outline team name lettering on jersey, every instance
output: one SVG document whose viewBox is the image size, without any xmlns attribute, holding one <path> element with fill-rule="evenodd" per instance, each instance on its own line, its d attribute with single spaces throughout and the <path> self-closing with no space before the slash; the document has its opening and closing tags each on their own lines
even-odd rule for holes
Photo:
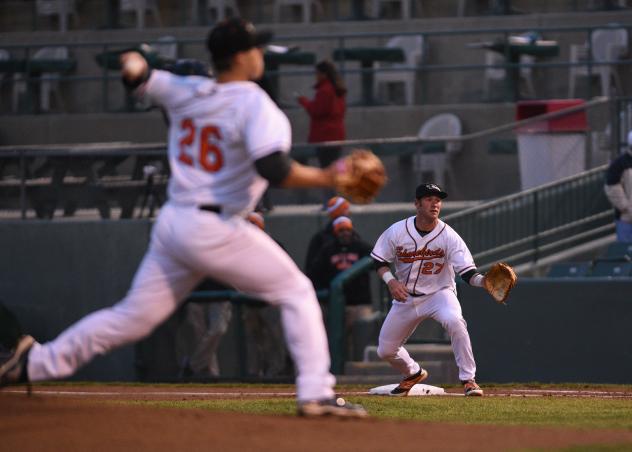
<svg viewBox="0 0 632 452">
<path fill-rule="evenodd" d="M 424 248 L 420 250 L 414 250 L 410 251 L 406 250 L 401 246 L 397 246 L 395 252 L 396 250 L 396 255 L 399 260 L 404 263 L 411 263 L 415 261 L 422 260 L 428 260 L 438 258 L 444 258 L 446 253 L 443 249 L 430 249 Z"/>
</svg>

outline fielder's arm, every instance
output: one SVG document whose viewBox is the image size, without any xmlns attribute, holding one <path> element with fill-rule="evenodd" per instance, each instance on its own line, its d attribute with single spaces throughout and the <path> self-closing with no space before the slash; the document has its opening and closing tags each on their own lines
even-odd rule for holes
<svg viewBox="0 0 632 452">
<path fill-rule="evenodd" d="M 283 152 L 277 151 L 255 161 L 255 165 L 258 173 L 263 177 L 269 181 L 272 186 L 287 188 L 334 188 L 334 174 L 333 169 L 326 168 L 324 169 L 303 165 L 293 160 Z"/>
<path fill-rule="evenodd" d="M 407 300 L 409 294 L 405 287 L 403 283 L 396 279 L 392 274 L 389 267 L 383 263 L 376 261 L 379 266 L 377 269 L 377 273 L 380 278 L 385 281 L 388 287 L 392 297 L 397 300 L 403 302 Z"/>
</svg>

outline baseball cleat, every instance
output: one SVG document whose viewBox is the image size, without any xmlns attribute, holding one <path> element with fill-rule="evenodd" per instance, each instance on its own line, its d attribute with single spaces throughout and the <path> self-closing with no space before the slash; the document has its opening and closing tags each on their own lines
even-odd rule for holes
<svg viewBox="0 0 632 452">
<path fill-rule="evenodd" d="M 348 418 L 365 418 L 369 415 L 361 405 L 349 403 L 340 397 L 335 398 L 320 400 L 299 402 L 297 411 L 299 416 L 309 417 L 328 416 L 334 416 Z"/>
<path fill-rule="evenodd" d="M 464 387 L 464 392 L 465 396 L 483 396 L 483 391 L 477 384 L 474 379 L 472 379 L 464 382 L 463 381 Z"/>
<path fill-rule="evenodd" d="M 391 396 L 398 396 L 400 397 L 407 396 L 410 390 L 418 383 L 424 380 L 428 377 L 428 372 L 424 369 L 420 367 L 420 370 L 416 373 L 410 376 L 403 379 L 397 387 L 393 389 L 390 393 Z"/>
<path fill-rule="evenodd" d="M 15 348 L 9 355 L 0 358 L 0 387 L 17 384 L 28 383 L 28 380 L 26 370 L 26 364 L 29 350 L 35 342 L 34 338 L 28 335 L 24 335 L 19 340 Z"/>
</svg>

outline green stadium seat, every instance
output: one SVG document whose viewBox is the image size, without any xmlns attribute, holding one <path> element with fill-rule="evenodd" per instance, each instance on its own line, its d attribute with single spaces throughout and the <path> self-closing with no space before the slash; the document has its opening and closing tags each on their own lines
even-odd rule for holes
<svg viewBox="0 0 632 452">
<path fill-rule="evenodd" d="M 632 262 L 626 262 L 600 261 L 596 261 L 593 268 L 592 272 L 590 276 L 595 277 L 628 277 L 632 276 Z"/>
<path fill-rule="evenodd" d="M 616 259 L 627 260 L 632 260 L 632 242 L 614 242 L 608 246 L 607 251 L 606 249 L 605 257 L 609 259 Z"/>
<path fill-rule="evenodd" d="M 590 272 L 591 268 L 591 262 L 563 262 L 559 263 L 556 263 L 551 266 L 547 274 L 547 277 L 567 278 L 578 277 L 583 277 L 587 276 Z"/>
</svg>

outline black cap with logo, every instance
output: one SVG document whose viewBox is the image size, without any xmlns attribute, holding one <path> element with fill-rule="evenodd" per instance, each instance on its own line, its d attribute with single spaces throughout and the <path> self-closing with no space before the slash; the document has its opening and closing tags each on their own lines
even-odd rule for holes
<svg viewBox="0 0 632 452">
<path fill-rule="evenodd" d="M 436 196 L 444 200 L 448 195 L 447 193 L 436 184 L 432 183 L 423 183 L 416 188 L 415 194 L 417 199 L 422 198 L 426 196 Z"/>
<path fill-rule="evenodd" d="M 221 21 L 210 32 L 207 39 L 207 47 L 211 54 L 212 59 L 216 61 L 225 59 L 239 52 L 246 51 L 252 48 L 262 46 L 268 43 L 272 39 L 273 33 L 269 31 L 256 31 L 253 24 L 240 18 L 232 18 Z"/>
</svg>

